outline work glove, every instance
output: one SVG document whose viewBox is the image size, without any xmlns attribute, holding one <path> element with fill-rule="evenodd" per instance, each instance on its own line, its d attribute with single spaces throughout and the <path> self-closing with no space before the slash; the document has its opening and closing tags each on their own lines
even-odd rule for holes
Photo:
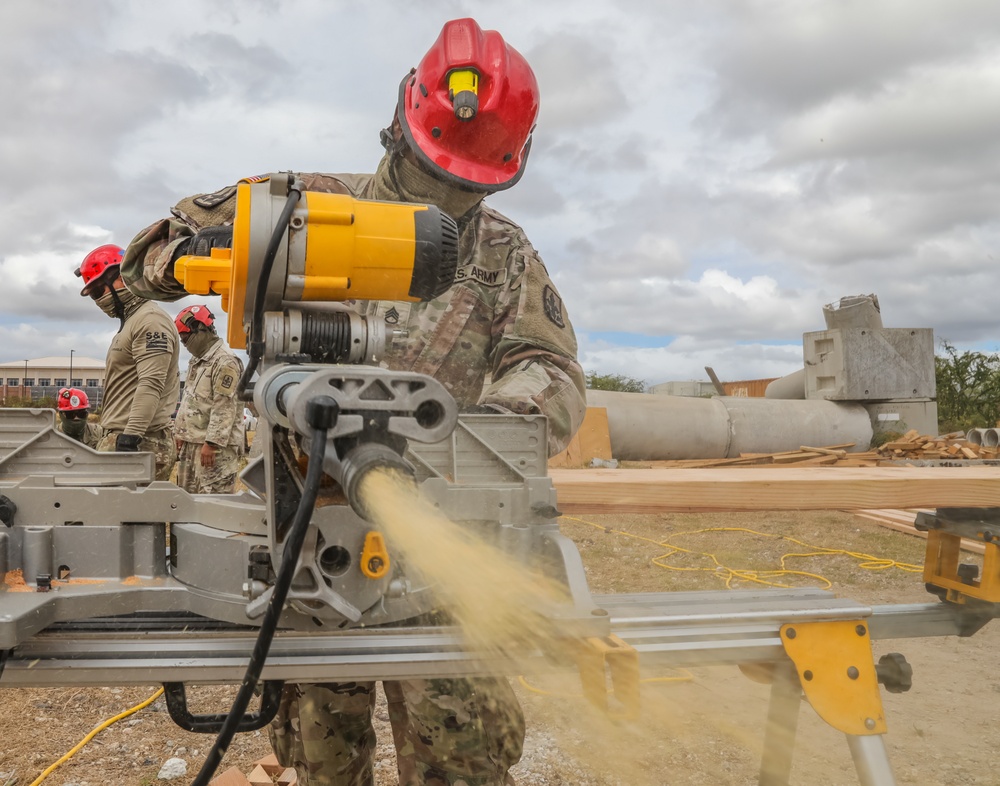
<svg viewBox="0 0 1000 786">
<path fill-rule="evenodd" d="M 213 248 L 231 248 L 233 240 L 233 229 L 230 225 L 208 227 L 201 230 L 185 241 L 178 244 L 173 253 L 173 261 L 176 261 L 179 257 L 188 255 L 209 257 Z"/>
<path fill-rule="evenodd" d="M 116 443 L 115 448 L 116 452 L 138 452 L 140 444 L 143 436 L 139 435 L 119 434 L 116 439 Z"/>
</svg>

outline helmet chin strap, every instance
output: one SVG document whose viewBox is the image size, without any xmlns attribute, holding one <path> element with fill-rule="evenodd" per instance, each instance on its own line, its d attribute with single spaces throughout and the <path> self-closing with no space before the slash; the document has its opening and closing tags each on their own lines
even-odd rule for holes
<svg viewBox="0 0 1000 786">
<path fill-rule="evenodd" d="M 115 317 L 118 318 L 120 323 L 119 332 L 124 328 L 125 322 L 125 307 L 117 292 L 116 288 L 112 285 L 110 290 L 114 304 Z"/>
</svg>

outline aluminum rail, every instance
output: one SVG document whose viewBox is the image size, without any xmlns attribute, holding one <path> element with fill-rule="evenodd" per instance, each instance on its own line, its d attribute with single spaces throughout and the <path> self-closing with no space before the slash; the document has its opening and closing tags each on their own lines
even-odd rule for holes
<svg viewBox="0 0 1000 786">
<path fill-rule="evenodd" d="M 995 615 L 992 610 L 975 612 L 945 603 L 879 606 L 873 607 L 838 598 L 823 590 L 722 591 L 596 596 L 597 603 L 611 614 L 611 630 L 639 652 L 641 668 L 774 662 L 785 658 L 779 635 L 781 625 L 792 622 L 867 619 L 873 638 L 907 638 L 948 635 L 969 635 Z M 110 618 L 57 625 L 10 650 L 0 687 L 52 687 L 72 685 L 147 685 L 161 682 L 228 683 L 241 681 L 256 632 L 254 628 L 220 624 L 200 617 L 161 615 L 135 619 Z M 457 628 L 386 628 L 332 633 L 281 632 L 275 637 L 262 678 L 271 680 L 322 681 L 406 679 L 493 674 L 533 674 L 572 666 L 542 652 L 490 657 L 465 650 Z"/>
</svg>

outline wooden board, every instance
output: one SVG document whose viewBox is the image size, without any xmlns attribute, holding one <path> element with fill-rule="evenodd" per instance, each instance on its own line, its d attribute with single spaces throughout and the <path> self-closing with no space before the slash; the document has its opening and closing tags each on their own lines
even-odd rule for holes
<svg viewBox="0 0 1000 786">
<path fill-rule="evenodd" d="M 209 786 L 251 786 L 251 784 L 239 769 L 235 767 L 232 767 L 211 780 Z"/>
<path fill-rule="evenodd" d="M 557 491 L 559 509 L 569 514 L 779 510 L 847 510 L 883 508 L 1000 507 L 1000 467 L 980 466 L 959 467 L 757 467 L 750 471 L 737 468 L 685 469 L 554 469 L 549 472 Z"/>
<path fill-rule="evenodd" d="M 926 541 L 927 535 L 926 531 L 917 530 L 913 524 L 917 511 L 894 510 L 890 509 L 874 510 L 860 510 L 850 511 L 858 517 L 872 521 L 886 528 L 922 538 Z M 985 545 L 981 542 L 965 538 L 960 541 L 961 550 L 982 555 L 985 551 Z"/>
<path fill-rule="evenodd" d="M 609 461 L 612 457 L 607 414 L 607 409 L 603 407 L 588 407 L 582 424 L 565 450 L 549 459 L 549 467 L 569 468 L 589 466 L 593 457 Z"/>
</svg>

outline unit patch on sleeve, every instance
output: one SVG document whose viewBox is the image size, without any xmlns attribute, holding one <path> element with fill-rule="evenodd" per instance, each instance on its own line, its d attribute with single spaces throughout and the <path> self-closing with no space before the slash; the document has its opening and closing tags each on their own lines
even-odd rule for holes
<svg viewBox="0 0 1000 786">
<path fill-rule="evenodd" d="M 156 331 L 146 331 L 145 336 L 145 348 L 147 352 L 165 352 L 169 350 L 168 335 L 166 332 Z"/>
<path fill-rule="evenodd" d="M 225 374 L 222 379 L 220 385 L 221 389 L 226 392 L 232 389 L 235 381 L 233 375 L 229 374 Z"/>
<path fill-rule="evenodd" d="M 507 280 L 507 269 L 491 270 L 472 264 L 457 268 L 454 282 L 458 283 L 469 281 L 475 281 L 481 284 L 492 287 L 502 285 Z"/>
<path fill-rule="evenodd" d="M 565 321 L 563 316 L 561 298 L 550 285 L 545 285 L 542 295 L 544 312 L 547 318 L 554 324 L 560 328 L 565 328 Z"/>
</svg>

